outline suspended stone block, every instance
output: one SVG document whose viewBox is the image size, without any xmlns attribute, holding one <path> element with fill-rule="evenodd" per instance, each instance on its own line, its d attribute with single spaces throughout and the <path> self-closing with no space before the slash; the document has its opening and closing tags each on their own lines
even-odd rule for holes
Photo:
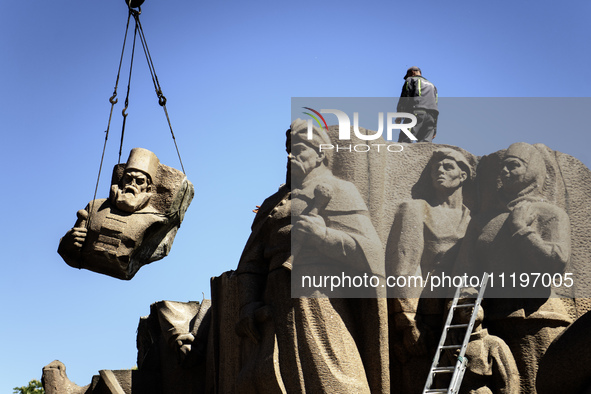
<svg viewBox="0 0 591 394">
<path fill-rule="evenodd" d="M 194 187 L 182 172 L 162 164 L 153 152 L 142 148 L 133 148 L 126 164 L 119 164 L 114 167 L 109 198 L 93 200 L 82 210 L 78 211 L 76 222 L 60 241 L 58 252 L 67 264 L 75 268 L 83 268 L 120 279 L 130 280 L 142 266 L 161 259 L 168 255 L 185 213 L 194 195 Z"/>
</svg>

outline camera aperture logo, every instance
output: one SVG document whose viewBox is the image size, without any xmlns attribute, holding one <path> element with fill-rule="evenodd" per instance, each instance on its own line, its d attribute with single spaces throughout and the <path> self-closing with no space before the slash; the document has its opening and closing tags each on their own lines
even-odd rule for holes
<svg viewBox="0 0 591 394">
<path fill-rule="evenodd" d="M 326 121 L 322 114 L 332 114 L 337 117 L 339 129 L 339 141 L 351 141 L 351 124 L 349 116 L 343 111 L 335 109 L 322 109 L 318 111 L 308 107 L 302 107 L 310 112 L 302 112 L 312 118 L 308 120 L 307 137 L 310 141 L 313 137 L 313 120 L 316 122 L 321 129 L 328 130 L 328 126 Z M 386 118 L 386 139 L 390 142 L 393 138 L 393 130 L 400 130 L 409 138 L 413 141 L 417 141 L 417 139 L 409 130 L 417 124 L 417 119 L 415 115 L 409 113 L 399 112 L 388 112 Z M 384 144 L 374 143 L 372 144 L 351 144 L 347 145 L 335 144 L 320 144 L 320 151 L 325 150 L 365 152 L 376 148 L 379 152 L 381 148 L 390 152 L 403 152 L 404 146 L 400 144 Z M 359 128 L 359 116 L 358 112 L 353 112 L 353 130 L 357 138 L 364 141 L 373 141 L 379 138 L 383 135 L 384 127 L 384 112 L 378 112 L 378 130 L 373 134 L 362 134 Z M 410 123 L 403 123 L 401 119 L 410 119 Z M 395 121 L 398 119 L 399 123 Z"/>
</svg>

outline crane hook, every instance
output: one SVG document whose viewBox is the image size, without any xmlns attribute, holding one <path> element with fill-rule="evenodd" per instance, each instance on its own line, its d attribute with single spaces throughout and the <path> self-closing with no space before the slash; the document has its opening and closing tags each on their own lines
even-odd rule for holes
<svg viewBox="0 0 591 394">
<path fill-rule="evenodd" d="M 138 8 L 143 4 L 145 0 L 125 0 L 126 4 L 131 8 Z"/>
</svg>

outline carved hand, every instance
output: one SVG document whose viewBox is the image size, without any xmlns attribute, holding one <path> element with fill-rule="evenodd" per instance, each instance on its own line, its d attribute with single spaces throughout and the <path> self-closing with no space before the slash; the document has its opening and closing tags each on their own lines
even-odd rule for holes
<svg viewBox="0 0 591 394">
<path fill-rule="evenodd" d="M 74 227 L 67 232 L 66 235 L 72 245 L 79 249 L 81 248 L 85 240 L 87 233 L 87 229 L 83 227 Z"/>
<path fill-rule="evenodd" d="M 310 241 L 318 241 L 324 239 L 326 236 L 327 229 L 326 224 L 322 216 L 318 215 L 301 215 L 299 221 L 293 226 L 292 230 L 296 236 L 301 239 L 304 239 L 304 237 L 309 237 Z"/>
<path fill-rule="evenodd" d="M 64 238 L 66 238 L 69 245 L 73 245 L 76 249 L 80 249 L 83 245 L 87 235 L 87 229 L 81 225 L 88 217 L 88 212 L 85 210 L 79 210 L 77 213 L 78 219 L 77 223 L 80 227 L 74 227 L 67 232 Z"/>
<path fill-rule="evenodd" d="M 513 210 L 510 215 L 509 219 L 512 226 L 514 232 L 521 230 L 526 227 L 532 224 L 535 218 L 535 214 L 532 208 L 532 203 L 525 201 L 518 204 Z"/>
<path fill-rule="evenodd" d="M 190 332 L 185 334 L 179 334 L 174 340 L 175 346 L 176 344 L 176 349 L 175 349 L 177 353 L 181 363 L 182 363 L 187 356 L 191 350 L 191 346 L 195 338 Z"/>
</svg>

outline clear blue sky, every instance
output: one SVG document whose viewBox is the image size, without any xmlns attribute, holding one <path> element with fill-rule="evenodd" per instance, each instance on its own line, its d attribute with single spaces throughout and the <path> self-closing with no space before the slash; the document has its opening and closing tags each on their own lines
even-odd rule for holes
<svg viewBox="0 0 591 394">
<path fill-rule="evenodd" d="M 589 41 L 591 5 L 588 1 L 419 1 L 246 1 L 146 0 L 141 17 L 189 179 L 195 184 L 196 194 L 168 258 L 143 268 L 132 281 L 126 282 L 67 266 L 55 252 L 60 238 L 74 223 L 76 211 L 92 199 L 127 15 L 124 0 L 80 1 L 57 0 L 0 2 L 0 49 L 3 191 L 0 195 L 2 207 L 0 296 L 3 301 L 0 329 L 0 392 L 5 393 L 40 376 L 42 367 L 57 358 L 66 364 L 69 378 L 84 386 L 98 370 L 132 368 L 136 363 L 135 333 L 140 316 L 148 315 L 150 304 L 163 299 L 185 301 L 209 297 L 209 278 L 235 268 L 254 216 L 251 209 L 276 190 L 285 177 L 284 133 L 290 122 L 290 97 L 386 97 L 399 95 L 405 69 L 415 64 L 438 86 L 440 97 L 586 97 L 591 89 Z M 589 112 L 542 114 L 550 119 L 561 119 L 563 127 L 497 127 L 497 133 L 483 133 L 476 127 L 467 135 L 440 127 L 437 142 L 458 145 L 478 155 L 494 152 L 518 141 L 539 142 L 577 157 L 589 166 L 589 127 L 569 127 L 569 119 Z M 178 159 L 142 57 L 136 57 L 123 155 L 137 145 L 154 151 L 164 164 L 179 168 Z M 120 102 L 116 107 L 98 197 L 107 197 L 110 171 L 117 158 L 126 81 L 123 77 L 118 90 Z M 502 115 L 492 113 L 491 122 L 502 120 Z"/>
</svg>

